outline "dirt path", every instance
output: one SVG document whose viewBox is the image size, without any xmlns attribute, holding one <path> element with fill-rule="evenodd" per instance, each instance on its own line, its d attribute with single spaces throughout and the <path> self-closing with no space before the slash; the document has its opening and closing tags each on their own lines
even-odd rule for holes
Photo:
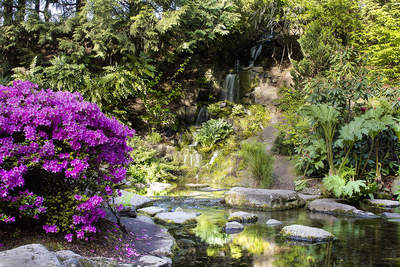
<svg viewBox="0 0 400 267">
<path fill-rule="evenodd" d="M 282 122 L 282 116 L 275 106 L 273 102 L 279 98 L 278 91 L 281 86 L 289 85 L 291 82 L 290 69 L 286 68 L 281 70 L 277 67 L 274 67 L 266 72 L 271 76 L 261 83 L 254 91 L 254 95 L 256 103 L 262 104 L 268 107 L 271 112 L 271 124 L 262 131 L 258 136 L 258 140 L 266 144 L 266 151 L 271 152 L 275 140 L 278 133 L 277 125 Z M 277 155 L 275 158 L 275 162 L 274 175 L 275 179 L 272 188 L 277 189 L 289 189 L 294 190 L 295 186 L 293 181 L 296 176 L 293 164 L 287 157 Z"/>
</svg>

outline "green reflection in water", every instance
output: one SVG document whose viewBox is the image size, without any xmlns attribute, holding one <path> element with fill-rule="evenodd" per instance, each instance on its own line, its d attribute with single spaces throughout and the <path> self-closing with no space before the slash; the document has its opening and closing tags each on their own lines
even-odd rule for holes
<svg viewBox="0 0 400 267">
<path fill-rule="evenodd" d="M 197 218 L 198 223 L 196 227 L 196 228 L 193 229 L 194 234 L 198 237 L 202 239 L 201 240 L 209 245 L 214 246 L 222 246 L 227 243 L 230 239 L 229 235 L 226 234 L 221 231 L 222 227 L 217 225 L 215 221 L 210 219 L 210 217 L 203 215 L 202 215 Z"/>
<path fill-rule="evenodd" d="M 298 246 L 299 245 L 286 246 L 282 247 L 280 253 L 276 254 L 274 262 L 273 261 L 274 266 L 282 267 L 287 266 L 293 266 L 297 267 L 308 266 L 331 266 L 331 261 L 330 263 L 332 248 L 332 243 L 328 243 L 326 244 L 321 244 Z"/>
<path fill-rule="evenodd" d="M 266 255 L 271 254 L 271 252 L 274 248 L 271 243 L 267 241 L 266 237 L 273 235 L 274 230 L 261 225 L 250 225 L 245 227 L 244 231 L 234 236 L 233 240 L 233 244 L 240 245 L 244 249 L 255 255 L 259 255 L 262 254 Z"/>
</svg>

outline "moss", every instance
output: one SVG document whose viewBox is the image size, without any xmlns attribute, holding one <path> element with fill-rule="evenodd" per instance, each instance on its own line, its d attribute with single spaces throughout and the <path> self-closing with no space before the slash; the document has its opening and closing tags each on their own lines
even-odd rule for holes
<svg viewBox="0 0 400 267">
<path fill-rule="evenodd" d="M 48 250 L 53 251 L 65 250 L 66 248 L 61 242 L 53 241 L 46 241 L 48 242 L 44 242 L 43 244 Z"/>
</svg>

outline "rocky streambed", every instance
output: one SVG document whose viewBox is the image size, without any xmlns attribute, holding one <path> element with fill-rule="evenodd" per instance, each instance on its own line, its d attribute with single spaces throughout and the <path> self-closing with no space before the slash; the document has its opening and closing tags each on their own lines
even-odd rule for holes
<svg viewBox="0 0 400 267">
<path fill-rule="evenodd" d="M 37 260 L 38 250 L 50 259 L 52 266 L 80 266 L 81 262 L 85 262 L 86 266 L 295 266 L 325 266 L 329 265 L 342 266 L 375 266 L 379 265 L 394 266 L 400 264 L 400 213 L 398 202 L 382 201 L 367 201 L 357 208 L 333 199 L 321 199 L 317 196 L 301 195 L 289 190 L 270 190 L 239 188 L 233 188 L 229 190 L 208 190 L 204 191 L 204 187 L 194 187 L 182 194 L 168 196 L 146 198 L 127 193 L 121 197 L 120 201 L 134 206 L 127 205 L 123 211 L 122 223 L 131 231 L 139 233 L 146 232 L 146 238 L 137 242 L 136 246 L 144 252 L 133 264 L 120 264 L 109 259 L 81 257 L 69 251 L 49 252 L 41 247 L 30 247 L 12 251 L 4 251 L 0 253 L 0 265 L 17 267 L 10 259 L 32 258 Z M 47 266 L 45 265 L 24 265 L 28 266 Z"/>
</svg>

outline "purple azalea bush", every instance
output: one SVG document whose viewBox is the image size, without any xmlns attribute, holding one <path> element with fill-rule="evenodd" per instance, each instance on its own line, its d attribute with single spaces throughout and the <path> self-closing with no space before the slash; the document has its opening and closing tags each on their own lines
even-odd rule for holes
<svg viewBox="0 0 400 267">
<path fill-rule="evenodd" d="M 129 156 L 130 147 L 126 143 L 128 137 L 133 136 L 134 132 L 113 118 L 105 116 L 96 104 L 84 101 L 80 94 L 60 91 L 45 90 L 28 81 L 15 81 L 11 87 L 0 86 L 0 223 L 9 223 L 28 218 L 39 221 L 46 233 L 64 232 L 67 240 L 72 241 L 73 236 L 82 239 L 87 234 L 96 232 L 95 223 L 106 215 L 101 207 L 111 196 L 117 194 L 116 186 L 126 177 L 126 166 L 131 160 Z M 59 210 L 60 218 L 50 213 L 51 210 Z M 71 210 L 61 210 L 67 206 Z"/>
</svg>

